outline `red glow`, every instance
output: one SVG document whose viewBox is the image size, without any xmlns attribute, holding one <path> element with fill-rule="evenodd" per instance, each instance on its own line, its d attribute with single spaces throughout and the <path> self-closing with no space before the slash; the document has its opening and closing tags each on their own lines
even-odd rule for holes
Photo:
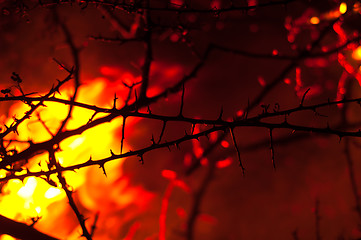
<svg viewBox="0 0 361 240">
<path fill-rule="evenodd" d="M 214 217 L 210 215 L 206 214 L 199 214 L 198 219 L 202 221 L 206 222 L 210 224 L 215 225 L 218 223 L 218 220 Z"/>
<path fill-rule="evenodd" d="M 345 56 L 341 53 L 339 53 L 338 56 L 338 61 L 341 66 L 345 69 L 345 71 L 351 75 L 356 78 L 360 86 L 361 86 L 361 75 L 347 60 Z"/>
<path fill-rule="evenodd" d="M 161 210 L 159 220 L 159 240 L 166 240 L 166 222 L 167 214 L 168 210 L 169 200 L 171 196 L 174 186 L 173 182 L 170 182 L 167 187 L 166 189 L 163 197 L 162 200 Z"/>
<path fill-rule="evenodd" d="M 348 75 L 348 73 L 344 71 L 341 76 L 338 82 L 337 91 L 336 101 L 339 101 L 343 99 L 344 95 L 346 92 L 346 82 Z M 338 104 L 338 107 L 342 107 L 343 106 L 342 104 Z"/>
<path fill-rule="evenodd" d="M 328 66 L 329 65 L 328 60 L 327 60 L 323 58 L 317 58 L 313 59 L 306 59 L 305 61 L 305 65 L 309 67 L 316 67 L 323 68 Z"/>
<path fill-rule="evenodd" d="M 135 222 L 130 228 L 127 234 L 123 240 L 130 240 L 134 239 L 134 237 L 137 231 L 141 226 L 140 222 Z"/>
<path fill-rule="evenodd" d="M 191 165 L 192 161 L 192 155 L 190 153 L 186 153 L 184 157 L 184 165 L 188 167 L 189 166 Z"/>
<path fill-rule="evenodd" d="M 256 6 L 258 2 L 258 0 L 247 0 L 248 4 L 248 6 Z"/>
<path fill-rule="evenodd" d="M 106 66 L 102 66 L 101 68 L 100 66 L 100 73 L 104 75 L 105 76 L 117 76 L 121 74 L 122 73 L 120 69 L 115 67 Z"/>
<path fill-rule="evenodd" d="M 213 9 L 220 9 L 221 7 L 221 1 L 219 0 L 212 0 L 210 4 L 212 10 Z"/>
<path fill-rule="evenodd" d="M 263 77 L 259 76 L 258 79 L 259 84 L 263 87 L 266 86 L 266 83 Z"/>
<path fill-rule="evenodd" d="M 162 173 L 161 173 L 163 177 L 167 179 L 172 180 L 176 179 L 177 175 L 176 172 L 175 172 L 171 170 L 162 170 Z"/>
<path fill-rule="evenodd" d="M 341 21 L 337 21 L 333 26 L 334 31 L 338 34 L 340 42 L 339 45 L 340 43 L 340 45 L 345 43 L 346 41 L 347 43 L 347 36 L 343 28 L 342 27 L 342 23 Z"/>
<path fill-rule="evenodd" d="M 289 84 L 287 85 L 291 84 L 291 80 L 289 78 L 285 78 L 284 81 L 284 83 Z"/>
<path fill-rule="evenodd" d="M 228 141 L 223 140 L 221 143 L 221 146 L 225 148 L 228 148 L 229 146 L 230 145 Z"/>
<path fill-rule="evenodd" d="M 173 43 L 174 41 L 174 43 L 179 41 L 180 37 L 178 33 L 174 33 L 170 35 L 170 39 Z"/>
<path fill-rule="evenodd" d="M 183 181 L 181 180 L 175 180 L 174 183 L 174 185 L 178 187 L 184 191 L 188 193 L 192 192 L 191 191 L 190 187 Z"/>
<path fill-rule="evenodd" d="M 217 161 L 216 166 L 216 167 L 220 169 L 223 168 L 227 167 L 231 165 L 233 161 L 232 162 L 232 158 L 228 157 L 230 158 L 227 158 L 223 160 Z"/>
<path fill-rule="evenodd" d="M 295 80 L 296 80 L 296 84 L 295 88 L 294 88 L 296 92 L 299 97 L 302 96 L 303 93 L 301 91 L 303 84 L 301 78 L 301 70 L 298 66 L 296 69 Z"/>
<path fill-rule="evenodd" d="M 176 209 L 176 212 L 179 217 L 183 219 L 186 218 L 187 215 L 185 210 L 182 208 L 180 207 Z"/>
<path fill-rule="evenodd" d="M 238 110 L 236 114 L 238 116 L 236 117 L 241 117 L 244 113 L 243 109 L 239 109 L 241 110 Z"/>
<path fill-rule="evenodd" d="M 207 158 L 202 158 L 200 162 L 202 166 L 207 166 L 209 163 Z"/>
<path fill-rule="evenodd" d="M 214 143 L 214 141 L 215 143 L 218 137 L 218 132 L 212 132 L 209 136 L 209 138 L 210 142 Z"/>
<path fill-rule="evenodd" d="M 180 7 L 184 4 L 184 0 L 170 0 L 171 5 L 178 8 Z"/>
</svg>

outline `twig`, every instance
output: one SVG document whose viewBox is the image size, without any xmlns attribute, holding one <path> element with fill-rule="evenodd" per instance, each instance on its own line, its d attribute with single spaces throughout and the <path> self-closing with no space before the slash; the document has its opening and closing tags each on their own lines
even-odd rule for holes
<svg viewBox="0 0 361 240">
<path fill-rule="evenodd" d="M 123 151 L 123 148 L 125 136 L 125 128 L 126 118 L 127 117 L 123 116 L 122 131 L 121 146 L 120 153 L 124 152 Z"/>
<path fill-rule="evenodd" d="M 18 239 L 25 240 L 33 240 L 37 239 L 46 240 L 58 240 L 58 239 L 45 234 L 23 223 L 17 222 L 13 220 L 0 215 L 0 234 L 6 234 Z"/>
<path fill-rule="evenodd" d="M 139 96 L 139 100 L 143 101 L 142 100 L 147 98 L 146 93 L 148 88 L 149 82 L 151 65 L 153 60 L 152 41 L 152 29 L 151 14 L 150 10 L 145 10 L 144 13 L 144 17 L 143 15 L 145 27 L 144 28 L 145 33 L 144 37 L 144 41 L 145 57 L 144 64 L 142 68 L 142 82 Z M 151 0 L 147 0 L 146 3 L 149 7 L 150 1 Z"/>
<path fill-rule="evenodd" d="M 61 28 L 66 38 L 66 41 L 70 48 L 72 56 L 74 63 L 73 75 L 74 77 L 74 93 L 71 98 L 71 103 L 73 104 L 69 104 L 69 108 L 68 113 L 66 117 L 62 122 L 60 127 L 55 135 L 57 135 L 61 132 L 62 132 L 67 123 L 71 117 L 72 111 L 74 106 L 73 103 L 75 102 L 80 84 L 80 75 L 79 77 L 80 69 L 79 50 L 75 45 L 72 35 L 69 30 L 67 26 L 60 20 L 58 14 L 54 8 L 53 15 L 54 13 L 54 18 L 56 22 Z"/>
<path fill-rule="evenodd" d="M 82 236 L 86 238 L 88 240 L 92 240 L 92 237 L 86 227 L 85 222 L 84 216 L 82 215 L 77 207 L 73 197 L 72 194 L 74 193 L 70 190 L 69 190 L 67 182 L 62 173 L 62 168 L 56 159 L 55 154 L 55 150 L 51 149 L 49 149 L 49 163 L 55 166 L 55 171 L 57 172 L 57 176 L 62 187 L 65 192 L 68 199 L 68 202 L 76 216 L 81 227 L 83 232 Z"/>
<path fill-rule="evenodd" d="M 353 194 L 355 202 L 355 209 L 361 223 L 361 201 L 358 189 L 354 166 L 352 157 L 351 153 L 350 144 L 350 140 L 349 138 L 345 138 L 345 142 L 344 151 L 346 158 L 350 180 L 351 187 Z"/>
<path fill-rule="evenodd" d="M 186 235 L 185 235 L 187 240 L 193 240 L 194 238 L 195 223 L 198 216 L 200 212 L 200 208 L 206 192 L 214 176 L 215 168 L 215 163 L 214 161 L 210 161 L 210 163 L 207 169 L 207 173 L 202 181 L 200 186 L 198 190 L 193 194 L 193 201 L 187 222 Z"/>
<path fill-rule="evenodd" d="M 270 142 L 270 146 L 271 156 L 272 164 L 275 171 L 276 169 L 275 160 L 275 156 L 273 142 L 273 136 L 272 134 L 273 130 L 271 127 L 269 130 Z"/>
<path fill-rule="evenodd" d="M 238 161 L 239 159 L 239 164 L 242 170 L 242 171 L 244 175 L 245 168 L 243 166 L 242 161 L 240 155 L 240 151 L 237 144 L 235 136 L 233 130 L 233 128 L 228 129 L 230 130 L 230 132 L 233 142 L 235 148 L 237 153 Z"/>
</svg>

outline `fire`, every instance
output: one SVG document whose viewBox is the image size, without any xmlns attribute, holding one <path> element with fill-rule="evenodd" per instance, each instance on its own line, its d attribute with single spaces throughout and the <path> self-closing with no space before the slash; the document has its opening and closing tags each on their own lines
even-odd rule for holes
<svg viewBox="0 0 361 240">
<path fill-rule="evenodd" d="M 40 178 L 31 177 L 25 178 L 23 182 L 16 179 L 8 181 L 3 188 L 0 197 L 0 204 L 1 214 L 14 220 L 31 224 L 31 219 L 42 218 L 34 227 L 55 236 L 70 239 L 79 239 L 79 229 L 76 222 L 61 227 L 69 230 L 61 232 L 52 221 L 56 221 L 54 215 L 60 214 L 66 208 L 57 209 L 57 213 L 50 212 L 53 204 L 59 205 L 61 201 L 66 201 L 66 195 L 55 176 L 50 176 L 52 184 Z M 144 211 L 146 204 L 152 199 L 152 195 L 140 187 L 131 187 L 128 177 L 123 176 L 122 169 L 123 159 L 106 163 L 107 178 L 103 175 L 103 171 L 97 167 L 91 167 L 73 172 L 64 172 L 63 174 L 71 188 L 78 196 L 81 205 L 91 211 L 106 215 L 115 210 L 124 208 L 132 204 L 140 206 L 140 210 Z M 120 151 L 120 140 L 117 134 L 122 125 L 122 118 L 117 118 L 112 121 L 90 129 L 77 136 L 73 136 L 62 141 L 59 146 L 61 150 L 55 153 L 58 160 L 62 166 L 67 166 L 85 162 L 89 159 L 90 155 L 97 159 L 108 157 L 110 149 L 115 152 Z M 54 102 L 45 102 L 46 106 L 41 108 L 32 117 L 21 124 L 18 130 L 21 135 L 11 134 L 6 140 L 14 139 L 18 140 L 11 143 L 9 148 L 21 151 L 28 146 L 26 142 L 20 142 L 31 140 L 36 143 L 51 139 L 68 113 L 68 106 Z M 79 88 L 77 101 L 95 105 L 101 107 L 113 107 L 114 93 L 118 96 L 117 107 L 123 106 L 129 90 L 123 83 L 136 82 L 136 78 L 127 73 L 122 73 L 117 68 L 105 67 L 101 70 L 108 74 L 121 76 L 113 81 L 106 78 L 99 78 L 85 83 Z M 87 123 L 94 113 L 90 110 L 74 107 L 72 116 L 66 129 L 74 129 Z M 27 166 L 30 171 L 48 171 L 47 161 L 48 157 L 47 153 L 43 153 L 31 159 Z M 21 116 L 28 110 L 28 106 L 22 103 L 15 103 L 10 110 L 10 116 Z M 61 95 L 55 95 L 59 98 L 69 99 L 74 91 L 71 85 L 61 89 Z M 136 120 L 129 119 L 126 126 L 130 129 Z M 15 239 L 4 234 L 0 240 Z M 104 193 L 100 193 L 99 189 L 107 191 L 107 199 L 104 199 Z M 103 232 L 101 239 L 112 239 Z M 0 170 L 0 177 L 6 177 L 4 170 Z M 5 124 L 11 124 L 12 118 L 6 120 Z M 124 144 L 123 152 L 129 148 Z"/>
</svg>

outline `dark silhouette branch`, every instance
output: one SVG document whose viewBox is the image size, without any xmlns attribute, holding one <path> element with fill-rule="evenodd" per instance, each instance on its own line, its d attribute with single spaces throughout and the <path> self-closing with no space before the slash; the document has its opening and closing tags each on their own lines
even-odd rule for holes
<svg viewBox="0 0 361 240">
<path fill-rule="evenodd" d="M 58 240 L 58 239 L 45 234 L 35 229 L 34 228 L 23 223 L 17 222 L 1 215 L 0 216 L 0 234 L 6 234 L 18 239 L 23 240 Z"/>
</svg>

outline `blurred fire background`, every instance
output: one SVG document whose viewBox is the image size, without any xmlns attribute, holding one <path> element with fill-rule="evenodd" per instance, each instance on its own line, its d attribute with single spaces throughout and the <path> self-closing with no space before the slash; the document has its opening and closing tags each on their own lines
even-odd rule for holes
<svg viewBox="0 0 361 240">
<path fill-rule="evenodd" d="M 144 164 L 140 164 L 137 157 L 117 159 L 105 165 L 107 177 L 99 166 L 84 168 L 64 175 L 72 189 L 75 201 L 81 213 L 85 216 L 88 229 L 95 223 L 94 239 L 192 239 L 186 234 L 193 227 L 193 239 L 357 239 L 361 237 L 361 218 L 357 211 L 361 181 L 359 140 L 355 138 L 346 141 L 335 136 L 279 129 L 272 130 L 276 169 L 272 167 L 269 130 L 264 128 L 243 127 L 234 129 L 245 171 L 243 176 L 231 136 L 227 136 L 210 154 L 201 160 L 201 166 L 187 175 L 187 168 L 223 133 L 217 133 L 168 148 L 151 151 L 144 154 Z M 222 107 L 224 119 L 240 118 L 249 104 L 277 78 L 281 79 L 248 114 L 253 117 L 259 114 L 269 105 L 269 111 L 298 107 L 305 92 L 310 89 L 305 98 L 305 105 L 314 104 L 360 96 L 361 52 L 359 33 L 361 26 L 361 4 L 357 1 L 323 0 L 319 1 L 210 0 L 149 1 L 153 10 L 148 11 L 152 24 L 152 41 L 153 59 L 150 67 L 148 96 L 153 96 L 176 83 L 191 71 L 200 60 L 205 64 L 184 87 L 183 116 L 202 119 L 217 119 Z M 66 25 L 79 52 L 81 86 L 76 101 L 112 109 L 114 94 L 118 97 L 117 106 L 123 106 L 131 84 L 141 82 L 145 53 L 144 43 L 137 38 L 143 34 L 146 26 L 142 0 L 137 9 L 136 1 L 12 1 L 0 0 L 0 89 L 11 89 L 9 96 L 22 94 L 10 77 L 14 71 L 22 77 L 21 89 L 26 93 L 36 92 L 35 96 L 48 92 L 59 79 L 64 79 L 67 73 L 58 63 L 70 69 L 74 64 L 69 45 L 58 21 Z M 29 224 L 40 218 L 33 226 L 40 231 L 60 239 L 78 239 L 82 233 L 75 215 L 69 205 L 65 194 L 54 176 L 54 187 L 39 177 L 2 181 L 0 201 L 0 215 Z M 61 142 L 56 158 L 64 166 L 86 162 L 89 158 L 98 159 L 109 157 L 110 150 L 119 155 L 122 135 L 122 118 L 118 117 L 109 123 L 105 123 Z M 13 139 L 8 148 L 21 152 L 28 145 L 20 142 L 32 139 L 35 143 L 50 140 L 67 114 L 68 107 L 63 104 L 46 102 L 44 107 L 18 127 L 19 135 L 13 133 L 3 138 L 6 143 Z M 340 105 L 318 109 L 316 114 L 310 111 L 289 115 L 289 122 L 311 127 L 330 127 L 344 130 L 359 129 L 361 111 L 357 105 Z M 125 128 L 124 152 L 150 146 L 152 137 L 158 140 L 162 127 L 162 121 L 128 117 Z M 14 114 L 18 119 L 28 110 L 27 105 L 19 101 L 4 101 L 4 92 L 0 106 L 2 131 L 12 123 Z M 152 113 L 175 116 L 180 112 L 182 90 L 150 105 Z M 172 141 L 191 131 L 190 123 L 168 122 L 162 141 Z M 91 111 L 76 107 L 67 128 L 74 129 L 86 123 L 93 116 Z M 46 168 L 47 155 L 42 152 L 29 161 L 27 167 L 34 171 Z M 68 82 L 55 97 L 69 99 L 74 91 L 73 82 Z M 203 55 L 211 43 L 231 50 L 214 50 L 202 61 Z M 300 57 L 304 49 L 309 50 L 316 39 L 321 39 L 308 55 L 320 55 L 311 57 Z M 211 126 L 196 125 L 195 131 L 205 130 Z M 351 153 L 351 158 L 347 158 L 345 152 L 346 143 Z M 124 8 L 125 3 L 136 7 L 133 11 Z M 285 68 L 292 62 L 296 63 L 282 76 Z M 1 169 L 1 178 L 8 176 L 8 171 Z M 2 235 L 0 240 L 15 239 L 7 235 Z M 209 162 L 216 162 L 215 169 L 211 170 Z M 281 122 L 279 117 L 271 121 Z M 198 198 L 199 206 L 194 206 Z"/>
</svg>

